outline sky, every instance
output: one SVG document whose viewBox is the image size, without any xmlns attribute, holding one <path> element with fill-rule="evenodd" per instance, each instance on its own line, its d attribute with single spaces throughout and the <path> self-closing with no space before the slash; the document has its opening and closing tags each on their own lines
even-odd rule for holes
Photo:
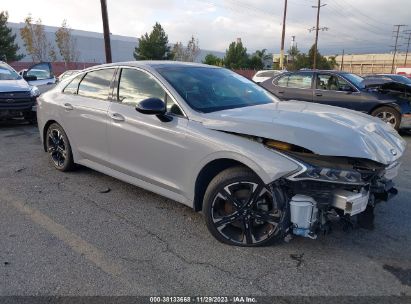
<svg viewBox="0 0 411 304">
<path fill-rule="evenodd" d="M 231 41 L 241 38 L 244 45 L 251 52 L 262 49 L 278 53 L 280 46 L 284 0 L 151 0 L 147 1 L 131 0 L 107 0 L 111 33 L 121 35 L 138 37 L 151 30 L 155 22 L 160 22 L 168 35 L 171 43 L 179 41 L 185 43 L 193 36 L 199 40 L 200 48 L 208 50 L 225 51 Z M 320 27 L 326 27 L 327 31 L 319 31 L 319 50 L 324 54 L 340 54 L 344 48 L 346 53 L 390 52 L 394 43 L 392 36 L 394 24 L 408 24 L 411 31 L 411 0 L 321 0 L 325 6 L 321 8 Z M 8 10 L 10 22 L 22 22 L 29 13 L 35 20 L 40 18 L 45 25 L 59 26 L 65 18 L 71 28 L 89 31 L 102 32 L 100 0 L 73 0 L 69 1 L 53 0 L 2 0 L 2 10 Z M 291 36 L 296 36 L 296 42 L 299 49 L 305 51 L 313 44 L 315 33 L 308 30 L 315 25 L 316 9 L 311 7 L 317 4 L 317 0 L 288 0 L 288 6 L 286 28 L 286 50 L 291 45 Z M 401 49 L 405 50 L 406 39 L 400 39 Z"/>
</svg>

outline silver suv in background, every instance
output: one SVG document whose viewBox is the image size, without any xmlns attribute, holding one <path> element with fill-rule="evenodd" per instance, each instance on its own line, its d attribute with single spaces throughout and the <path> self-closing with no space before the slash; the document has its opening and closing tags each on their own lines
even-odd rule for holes
<svg viewBox="0 0 411 304">
<path fill-rule="evenodd" d="M 40 93 L 37 87 L 29 85 L 25 79 L 21 76 L 10 66 L 4 62 L 0 62 L 0 119 L 7 119 L 19 117 L 23 117 L 31 123 L 35 123 L 36 119 L 35 107 L 36 105 L 36 99 Z M 33 79 L 34 81 L 34 78 L 28 78 L 28 80 Z"/>
<path fill-rule="evenodd" d="M 37 111 L 40 135 L 51 163 L 57 170 L 68 171 L 80 164 L 177 201 L 204 213 L 207 228 L 216 239 L 232 245 L 247 246 L 265 245 L 290 233 L 314 239 L 319 231 L 329 231 L 330 222 L 338 218 L 347 223 L 359 216 L 362 223 L 371 216 L 376 203 L 387 200 L 396 193 L 392 180 L 397 174 L 406 143 L 394 129 L 380 120 L 364 114 L 340 108 L 304 102 L 281 102 L 271 94 L 253 82 L 229 70 L 206 65 L 161 61 L 138 61 L 97 66 L 83 71 L 62 81 L 56 88 L 42 95 L 39 99 Z"/>
</svg>

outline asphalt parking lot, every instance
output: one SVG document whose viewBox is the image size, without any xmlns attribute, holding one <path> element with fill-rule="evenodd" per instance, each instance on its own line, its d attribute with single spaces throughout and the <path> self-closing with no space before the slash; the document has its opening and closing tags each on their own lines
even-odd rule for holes
<svg viewBox="0 0 411 304">
<path fill-rule="evenodd" d="M 19 122 L 7 122 L 0 125 L 0 295 L 255 295 L 411 295 L 411 149 L 407 150 L 400 175 L 396 181 L 400 193 L 393 201 L 377 206 L 375 227 L 372 231 L 357 229 L 347 233 L 338 224 L 331 235 L 321 236 L 316 240 L 295 238 L 288 243 L 281 242 L 274 246 L 252 249 L 232 247 L 219 243 L 208 232 L 201 215 L 180 204 L 86 168 L 69 173 L 61 173 L 53 169 L 41 147 L 37 128 Z M 403 134 L 410 146 L 411 135 Z"/>
</svg>

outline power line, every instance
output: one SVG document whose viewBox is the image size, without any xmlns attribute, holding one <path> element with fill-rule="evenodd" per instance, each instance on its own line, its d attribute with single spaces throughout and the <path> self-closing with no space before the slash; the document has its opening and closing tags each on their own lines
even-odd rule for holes
<svg viewBox="0 0 411 304">
<path fill-rule="evenodd" d="M 314 48 L 314 52 L 313 56 L 314 56 L 313 63 L 313 67 L 314 71 L 316 69 L 317 59 L 317 52 L 318 40 L 318 36 L 320 28 L 319 27 L 320 11 L 321 7 L 326 6 L 326 4 L 321 4 L 321 0 L 318 0 L 318 2 L 317 6 L 312 6 L 313 8 L 317 8 L 317 15 L 316 26 L 315 31 L 316 31 Z M 328 28 L 325 28 L 321 30 L 328 30 Z"/>
<path fill-rule="evenodd" d="M 405 61 L 404 65 L 406 68 L 407 62 L 409 49 L 411 41 L 411 30 L 407 30 L 409 31 L 404 31 L 405 34 L 408 34 L 407 43 L 406 53 L 405 57 Z"/>
<path fill-rule="evenodd" d="M 282 35 L 281 39 L 280 58 L 280 69 L 283 70 L 284 68 L 284 51 L 285 33 L 286 25 L 287 7 L 287 0 L 285 0 L 284 3 L 284 9 L 283 20 Z"/>
<path fill-rule="evenodd" d="M 393 32 L 395 35 L 395 42 L 393 56 L 391 71 L 391 73 L 394 73 L 394 68 L 396 53 L 397 53 L 398 41 L 400 30 L 401 28 L 407 26 L 403 24 L 398 24 L 393 27 L 397 29 Z"/>
</svg>

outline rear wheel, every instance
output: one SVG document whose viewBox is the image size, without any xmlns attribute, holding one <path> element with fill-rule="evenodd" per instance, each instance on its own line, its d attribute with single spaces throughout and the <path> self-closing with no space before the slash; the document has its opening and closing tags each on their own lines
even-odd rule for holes
<svg viewBox="0 0 411 304">
<path fill-rule="evenodd" d="M 251 170 L 243 167 L 234 167 L 223 171 L 214 178 L 209 185 L 206 191 L 203 204 L 203 211 L 208 229 L 214 237 L 220 241 L 231 245 L 244 246 L 260 246 L 269 244 L 280 237 L 282 232 L 281 225 L 284 215 L 282 207 L 284 203 L 279 201 L 279 196 L 274 197 L 272 192 L 266 186 Z"/>
<path fill-rule="evenodd" d="M 71 147 L 67 136 L 62 127 L 58 123 L 54 123 L 49 126 L 45 137 L 47 151 L 49 155 L 49 159 L 55 168 L 60 171 L 69 171 L 73 169 L 74 165 Z"/>
<path fill-rule="evenodd" d="M 398 111 L 391 107 L 384 106 L 376 109 L 371 113 L 371 115 L 379 118 L 385 122 L 386 123 L 390 125 L 397 130 L 399 129 L 401 121 L 401 115 Z"/>
</svg>

